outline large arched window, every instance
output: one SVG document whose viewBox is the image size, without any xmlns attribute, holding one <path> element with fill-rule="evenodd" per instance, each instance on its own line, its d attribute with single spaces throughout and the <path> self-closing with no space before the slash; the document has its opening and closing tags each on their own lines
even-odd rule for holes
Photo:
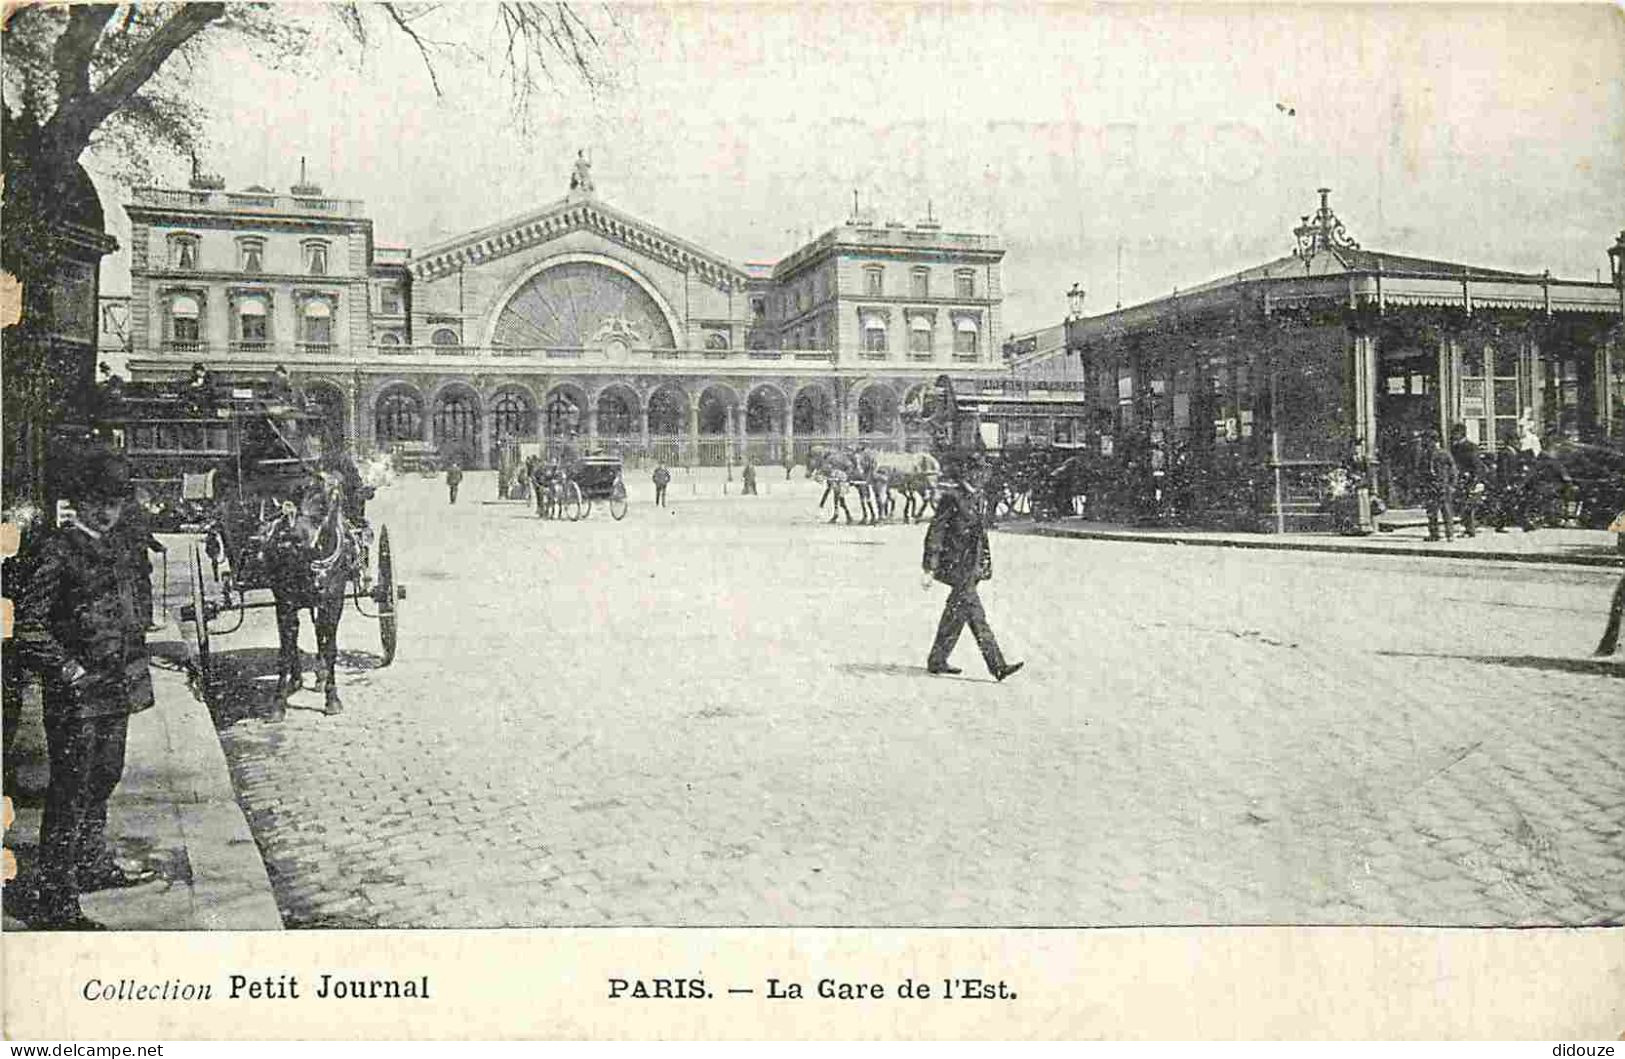
<svg viewBox="0 0 1625 1059">
<path fill-rule="evenodd" d="M 598 401 L 597 429 L 599 434 L 605 436 L 628 436 L 636 433 L 631 403 L 624 394 L 611 391 L 602 394 Z"/>
<path fill-rule="evenodd" d="M 566 438 L 578 435 L 581 431 L 582 417 L 580 405 L 569 394 L 562 392 L 555 392 L 548 399 L 544 412 L 546 435 L 550 438 Z"/>
<path fill-rule="evenodd" d="M 459 345 L 459 339 L 454 329 L 442 327 L 434 330 L 431 335 L 431 344 L 435 346 L 450 347 Z"/>
<path fill-rule="evenodd" d="M 712 332 L 706 335 L 705 344 L 705 348 L 709 350 L 728 350 L 730 344 L 727 334 L 720 332 Z"/>
<path fill-rule="evenodd" d="M 416 393 L 406 390 L 393 390 L 380 397 L 376 405 L 375 424 L 375 434 L 380 443 L 423 440 L 422 402 Z"/>
<path fill-rule="evenodd" d="M 893 431 L 896 421 L 896 398 L 888 389 L 881 386 L 872 386 L 861 393 L 858 405 L 858 429 L 861 434 L 888 434 Z"/>
<path fill-rule="evenodd" d="M 658 436 L 674 436 L 683 433 L 686 421 L 686 400 L 680 393 L 672 389 L 662 389 L 652 395 L 649 402 L 648 421 L 650 435 Z"/>
<path fill-rule="evenodd" d="M 533 436 L 533 417 L 530 402 L 524 395 L 516 391 L 508 390 L 497 395 L 491 406 L 492 423 L 495 439 L 500 440 Z"/>
<path fill-rule="evenodd" d="M 434 433 L 436 445 L 443 447 L 453 443 L 462 443 L 472 447 L 478 440 L 480 415 L 477 400 L 473 395 L 461 390 L 452 390 L 441 395 L 437 403 L 434 415 Z"/>
</svg>

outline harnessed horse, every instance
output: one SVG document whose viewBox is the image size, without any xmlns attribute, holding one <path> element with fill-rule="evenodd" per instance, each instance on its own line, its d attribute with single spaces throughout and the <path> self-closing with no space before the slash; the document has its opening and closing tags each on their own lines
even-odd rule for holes
<svg viewBox="0 0 1625 1059">
<path fill-rule="evenodd" d="M 365 569 L 362 535 L 352 529 L 345 517 L 346 497 L 342 483 L 333 475 L 322 474 L 307 484 L 297 502 L 284 499 L 277 516 L 264 523 L 256 536 L 260 557 L 273 595 L 279 638 L 278 698 L 284 702 L 288 694 L 302 686 L 302 662 L 298 645 L 301 609 L 311 610 L 318 650 L 317 686 L 323 690 L 325 713 L 340 713 L 342 705 L 336 684 L 337 631 L 344 608 L 348 583 Z"/>
</svg>

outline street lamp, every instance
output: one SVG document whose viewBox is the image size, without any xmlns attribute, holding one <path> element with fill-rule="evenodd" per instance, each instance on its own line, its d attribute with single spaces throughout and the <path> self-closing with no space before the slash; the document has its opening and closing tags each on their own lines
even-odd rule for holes
<svg viewBox="0 0 1625 1059">
<path fill-rule="evenodd" d="M 1067 292 L 1070 319 L 1080 319 L 1083 314 L 1086 293 L 1081 284 L 1075 282 Z M 1622 238 L 1625 238 L 1625 233 L 1622 233 Z M 1616 265 L 1616 275 L 1618 270 Z"/>
<path fill-rule="evenodd" d="M 1616 287 L 1625 287 L 1625 230 L 1622 230 L 1617 238 L 1615 244 L 1606 251 L 1609 258 L 1612 281 Z"/>
</svg>

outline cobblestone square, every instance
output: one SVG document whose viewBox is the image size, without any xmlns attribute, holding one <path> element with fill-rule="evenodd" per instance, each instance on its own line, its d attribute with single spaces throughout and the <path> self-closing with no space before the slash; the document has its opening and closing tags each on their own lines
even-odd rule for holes
<svg viewBox="0 0 1625 1059">
<path fill-rule="evenodd" d="M 928 676 L 924 658 L 945 590 L 919 588 L 921 526 L 826 526 L 813 493 L 788 487 L 762 498 L 686 496 L 679 480 L 670 509 L 656 509 L 638 492 L 626 521 L 541 522 L 524 505 L 492 503 L 489 476 L 471 474 L 455 507 L 438 481 L 404 477 L 379 494 L 368 515 L 389 527 L 408 596 L 396 662 L 377 669 L 377 629 L 351 612 L 340 630 L 343 715 L 322 716 L 319 694 L 297 693 L 283 722 L 264 719 L 274 675 L 274 626 L 266 612 L 215 645 L 227 685 L 215 709 L 235 782 L 288 926 L 451 927 L 586 925 L 894 925 L 1405 924 L 1454 925 L 1619 924 L 1625 911 L 1625 665 L 1586 659 L 1617 574 L 1605 569 L 1158 546 L 997 534 L 986 607 L 1007 654 L 1028 666 L 1002 685 L 987 677 L 967 635 L 955 655 L 962 677 Z"/>
</svg>

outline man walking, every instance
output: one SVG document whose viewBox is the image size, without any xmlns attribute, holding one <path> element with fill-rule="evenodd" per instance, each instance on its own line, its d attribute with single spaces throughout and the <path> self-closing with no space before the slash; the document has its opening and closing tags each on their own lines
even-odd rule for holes
<svg viewBox="0 0 1625 1059">
<path fill-rule="evenodd" d="M 662 461 L 658 461 L 652 475 L 652 479 L 655 489 L 655 502 L 657 506 L 666 506 L 665 501 L 667 487 L 671 479 L 671 475 Z"/>
<path fill-rule="evenodd" d="M 757 495 L 756 471 L 752 462 L 747 458 L 742 471 L 742 495 L 748 495 L 753 496 Z"/>
<path fill-rule="evenodd" d="M 985 463 L 974 457 L 966 461 L 961 488 L 954 489 L 946 482 L 937 499 L 937 509 L 925 536 L 923 563 L 923 587 L 929 589 L 934 579 L 951 587 L 927 661 L 927 671 L 933 674 L 959 674 L 961 670 L 948 664 L 964 626 L 968 623 L 990 673 L 1000 682 L 1020 670 L 1024 662 L 1007 663 L 1003 658 L 980 601 L 977 583 L 991 578 L 991 556 L 985 521 L 986 501 L 982 491 L 986 481 Z"/>
<path fill-rule="evenodd" d="M 1427 448 L 1421 463 L 1421 467 L 1430 541 L 1438 541 L 1441 514 L 1445 541 L 1453 541 L 1454 497 L 1457 481 L 1456 464 L 1444 446 L 1437 432 L 1427 434 Z"/>
<path fill-rule="evenodd" d="M 445 474 L 449 495 L 449 503 L 455 506 L 459 487 L 463 477 L 463 471 L 459 462 L 454 460 L 448 467 Z"/>
<path fill-rule="evenodd" d="M 81 892 L 136 885 L 157 877 L 151 870 L 129 871 L 117 864 L 106 842 L 107 802 L 122 776 L 129 716 L 155 705 L 144 630 L 151 613 L 140 615 L 136 581 L 141 571 L 129 560 L 128 543 L 116 534 L 129 488 L 127 469 L 112 453 L 94 452 L 81 459 L 69 487 L 77 518 L 46 541 L 18 604 L 18 637 L 34 669 L 41 675 L 50 782 L 40 831 L 37 900 L 30 922 L 40 930 L 101 930 L 102 926 L 84 914 L 79 899 Z"/>
<path fill-rule="evenodd" d="M 1451 426 L 1450 454 L 1458 472 L 1458 505 L 1461 511 L 1464 534 L 1468 537 L 1476 537 L 1477 513 L 1480 503 L 1488 488 L 1488 472 L 1477 445 L 1468 438 L 1465 423 L 1456 423 Z"/>
</svg>

